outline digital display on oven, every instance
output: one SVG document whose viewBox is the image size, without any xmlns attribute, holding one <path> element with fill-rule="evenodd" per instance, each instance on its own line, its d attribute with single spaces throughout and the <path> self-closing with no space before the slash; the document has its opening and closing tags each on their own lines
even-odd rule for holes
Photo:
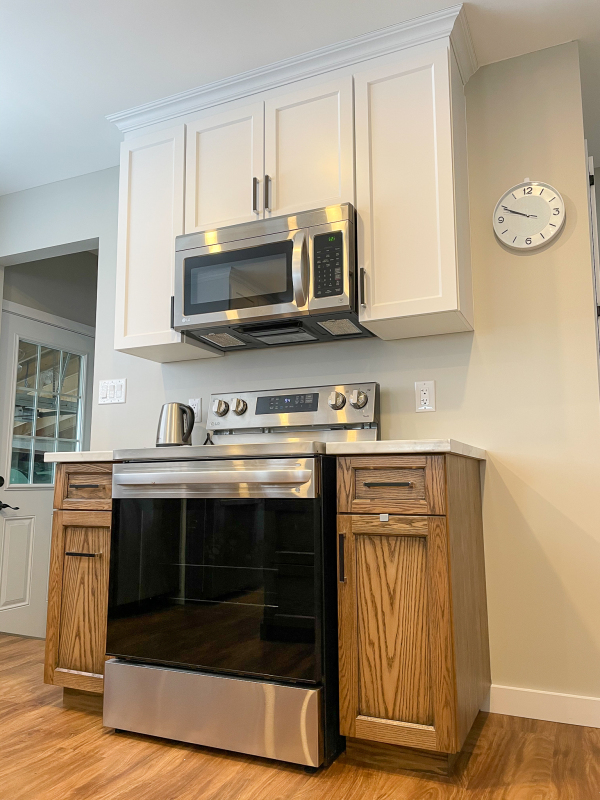
<svg viewBox="0 0 600 800">
<path fill-rule="evenodd" d="M 308 393 L 304 394 L 290 394 L 284 395 L 264 396 L 257 398 L 256 409 L 256 414 L 276 414 L 287 413 L 310 412 L 318 410 L 318 401 L 319 397 L 318 393 Z"/>
</svg>

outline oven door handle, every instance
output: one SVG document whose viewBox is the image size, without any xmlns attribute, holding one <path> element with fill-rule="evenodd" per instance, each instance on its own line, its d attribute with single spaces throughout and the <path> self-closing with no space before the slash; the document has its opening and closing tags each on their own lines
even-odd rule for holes
<svg viewBox="0 0 600 800">
<path fill-rule="evenodd" d="M 295 305 L 300 309 L 305 306 L 308 298 L 308 263 L 305 231 L 301 230 L 294 234 L 293 239 L 292 268 L 292 281 Z"/>
<path fill-rule="evenodd" d="M 114 473 L 113 478 L 115 485 L 128 486 L 148 486 L 195 485 L 199 484 L 215 486 L 237 484 L 288 485 L 295 485 L 299 486 L 309 482 L 313 476 L 312 470 L 251 470 L 180 472 L 124 473 Z"/>
</svg>

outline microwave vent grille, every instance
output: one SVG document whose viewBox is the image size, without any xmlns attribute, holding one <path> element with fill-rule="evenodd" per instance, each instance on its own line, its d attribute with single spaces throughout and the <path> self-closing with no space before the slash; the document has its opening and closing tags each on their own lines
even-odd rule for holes
<svg viewBox="0 0 600 800">
<path fill-rule="evenodd" d="M 201 336 L 200 338 L 204 339 L 211 343 L 221 347 L 234 347 L 245 346 L 245 342 L 225 332 L 220 333 L 211 333 Z"/>
<path fill-rule="evenodd" d="M 342 318 L 343 319 L 332 319 L 317 323 L 329 333 L 334 336 L 339 336 L 360 334 L 362 330 L 350 321 L 350 320 Z"/>
</svg>

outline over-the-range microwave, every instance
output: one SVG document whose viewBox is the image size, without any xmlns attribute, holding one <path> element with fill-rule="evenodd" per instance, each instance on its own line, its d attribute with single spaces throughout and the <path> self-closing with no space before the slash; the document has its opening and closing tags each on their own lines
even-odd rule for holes
<svg viewBox="0 0 600 800">
<path fill-rule="evenodd" d="M 357 284 L 355 210 L 350 203 L 292 215 L 259 220 L 219 229 L 176 237 L 175 292 L 173 303 L 173 328 L 223 351 L 356 338 L 373 335 L 358 323 L 359 292 Z"/>
</svg>

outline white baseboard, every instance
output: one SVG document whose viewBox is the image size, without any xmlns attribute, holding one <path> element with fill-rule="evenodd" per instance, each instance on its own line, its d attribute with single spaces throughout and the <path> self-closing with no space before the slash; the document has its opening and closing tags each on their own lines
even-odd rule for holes
<svg viewBox="0 0 600 800">
<path fill-rule="evenodd" d="M 481 710 L 513 716 L 557 722 L 589 727 L 600 728 L 600 698 L 550 692 L 497 685 L 492 685 L 489 698 Z"/>
</svg>

